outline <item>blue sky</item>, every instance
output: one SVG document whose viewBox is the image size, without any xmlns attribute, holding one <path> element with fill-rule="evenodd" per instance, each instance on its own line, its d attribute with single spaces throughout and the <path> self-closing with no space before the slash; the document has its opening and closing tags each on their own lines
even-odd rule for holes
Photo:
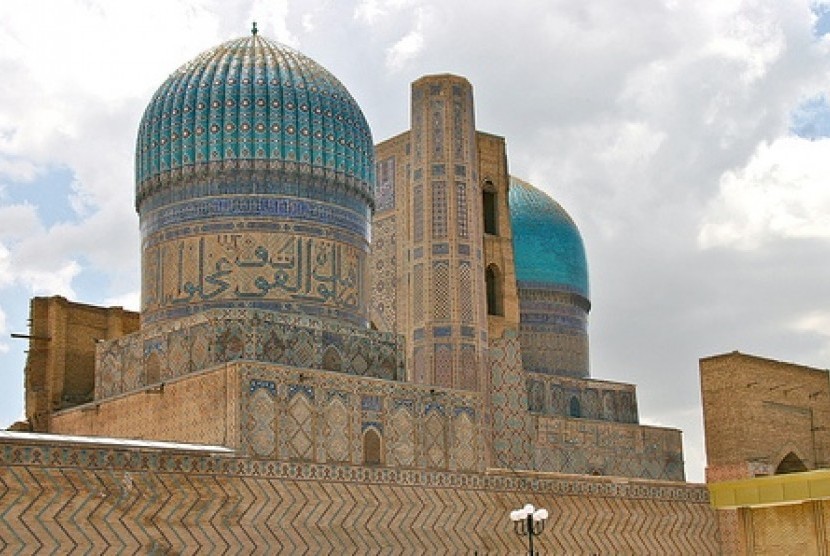
<svg viewBox="0 0 830 556">
<path fill-rule="evenodd" d="M 735 350 L 827 368 L 830 356 L 830 124 L 830 9 L 827 3 L 782 0 L 677 2 L 673 0 L 570 2 L 563 0 L 519 0 L 509 3 L 482 0 L 224 1 L 148 0 L 137 4 L 94 0 L 0 3 L 0 244 L 0 428 L 22 416 L 22 380 L 26 343 L 8 335 L 26 332 L 30 296 L 59 294 L 81 302 L 138 308 L 139 266 L 137 220 L 133 208 L 133 150 L 138 121 L 155 88 L 180 64 L 220 42 L 247 33 L 256 18 L 261 33 L 302 50 L 340 77 L 361 105 L 378 141 L 407 128 L 409 83 L 424 74 L 450 72 L 466 76 L 476 89 L 477 128 L 506 137 L 512 173 L 548 191 L 569 211 L 581 229 L 588 253 L 593 308 L 590 319 L 592 376 L 637 384 L 641 421 L 684 429 L 688 478 L 702 481 L 704 464 L 697 361 L 699 357 Z"/>
</svg>

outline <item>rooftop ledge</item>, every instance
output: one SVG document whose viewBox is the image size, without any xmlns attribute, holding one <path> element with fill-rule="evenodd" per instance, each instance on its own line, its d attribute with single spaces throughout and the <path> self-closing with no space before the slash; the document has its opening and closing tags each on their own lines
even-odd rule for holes
<svg viewBox="0 0 830 556">
<path fill-rule="evenodd" d="M 234 453 L 234 449 L 222 446 L 190 444 L 164 441 L 146 440 L 89 436 L 77 436 L 54 434 L 4 431 L 0 430 L 0 442 L 9 441 L 51 443 L 63 443 L 86 444 L 127 448 L 139 448 L 162 449 L 184 451 Z"/>
<path fill-rule="evenodd" d="M 813 500 L 830 499 L 830 469 L 819 470 L 712 483 L 707 484 L 712 506 L 716 509 L 758 508 L 783 505 L 798 504 Z"/>
</svg>

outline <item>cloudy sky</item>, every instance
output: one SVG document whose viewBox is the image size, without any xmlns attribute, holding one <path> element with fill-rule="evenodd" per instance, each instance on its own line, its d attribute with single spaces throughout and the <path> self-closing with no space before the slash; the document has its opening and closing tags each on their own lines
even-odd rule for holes
<svg viewBox="0 0 830 556">
<path fill-rule="evenodd" d="M 180 64 L 222 41 L 247 34 L 254 19 L 262 34 L 301 49 L 341 79 L 362 106 L 378 142 L 407 128 L 409 83 L 423 74 L 449 72 L 466 76 L 475 87 L 478 128 L 507 138 L 512 173 L 550 192 L 578 221 L 588 250 L 593 308 L 591 315 L 592 373 L 594 377 L 637 383 L 641 421 L 684 429 L 688 479 L 703 480 L 704 456 L 697 361 L 700 357 L 735 350 L 826 368 L 830 360 L 830 42 L 830 1 L 556 0 L 326 0 L 229 2 L 220 0 L 145 0 L 141 2 L 8 0 L 0 8 L 0 428 L 22 417 L 24 341 L 11 339 L 9 333 L 26 333 L 29 297 L 60 294 L 77 301 L 137 308 L 139 283 L 138 230 L 133 205 L 133 151 L 138 121 L 155 88 Z"/>
</svg>

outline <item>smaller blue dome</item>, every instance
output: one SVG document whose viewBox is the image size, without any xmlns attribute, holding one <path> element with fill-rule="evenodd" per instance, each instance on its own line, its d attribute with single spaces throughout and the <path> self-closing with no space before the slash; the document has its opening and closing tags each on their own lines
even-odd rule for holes
<svg viewBox="0 0 830 556">
<path fill-rule="evenodd" d="M 589 299 L 588 271 L 584 245 L 578 229 L 573 220 L 561 206 L 544 192 L 526 182 L 510 176 L 509 200 L 516 276 L 519 287 L 549 287 L 579 294 Z"/>
</svg>

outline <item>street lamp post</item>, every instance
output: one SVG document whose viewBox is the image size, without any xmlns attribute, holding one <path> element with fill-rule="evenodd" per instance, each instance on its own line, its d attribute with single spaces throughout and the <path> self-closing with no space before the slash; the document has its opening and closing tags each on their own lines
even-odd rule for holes
<svg viewBox="0 0 830 556">
<path fill-rule="evenodd" d="M 543 531 L 545 526 L 545 522 L 548 517 L 548 511 L 543 508 L 536 509 L 533 505 L 527 504 L 522 509 L 511 511 L 510 518 L 514 524 L 514 530 L 518 536 L 527 536 L 528 540 L 528 552 L 529 556 L 535 556 L 533 545 L 533 537 L 540 535 Z"/>
</svg>

